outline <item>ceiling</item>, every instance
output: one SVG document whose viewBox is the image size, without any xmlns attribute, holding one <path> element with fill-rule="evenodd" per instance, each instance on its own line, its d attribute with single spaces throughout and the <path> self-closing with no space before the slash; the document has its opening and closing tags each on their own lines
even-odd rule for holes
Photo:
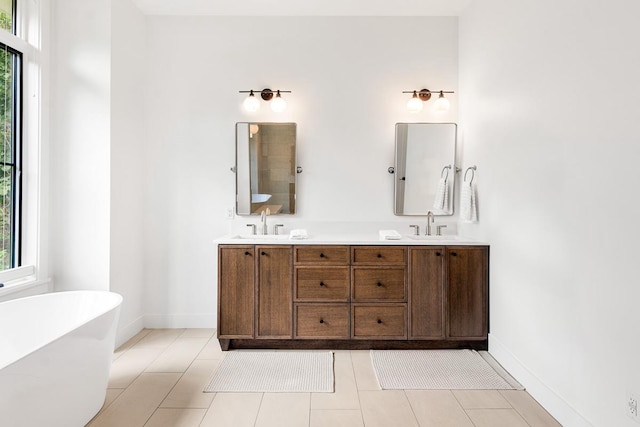
<svg viewBox="0 0 640 427">
<path fill-rule="evenodd" d="M 472 0 L 179 0 L 133 0 L 145 14 L 154 15 L 197 15 L 232 16 L 458 16 Z"/>
</svg>

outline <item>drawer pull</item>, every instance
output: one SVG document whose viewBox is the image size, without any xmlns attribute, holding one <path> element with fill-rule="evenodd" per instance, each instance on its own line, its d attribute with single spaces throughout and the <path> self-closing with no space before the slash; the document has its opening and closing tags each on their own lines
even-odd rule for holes
<svg viewBox="0 0 640 427">
<path fill-rule="evenodd" d="M 441 253 L 440 252 L 436 252 L 435 255 L 437 256 L 441 256 Z"/>
<path fill-rule="evenodd" d="M 320 253 L 320 258 L 324 258 L 326 256 L 322 253 Z"/>
<path fill-rule="evenodd" d="M 383 286 L 381 282 L 377 282 L 377 286 L 380 287 L 382 287 Z"/>
<path fill-rule="evenodd" d="M 322 282 L 320 282 L 320 286 L 322 287 L 326 285 Z"/>
<path fill-rule="evenodd" d="M 377 323 L 380 324 L 382 324 L 382 320 L 381 319 L 377 319 Z"/>
<path fill-rule="evenodd" d="M 319 323 L 323 324 L 324 322 L 325 321 L 321 318 L 319 321 Z"/>
<path fill-rule="evenodd" d="M 451 252 L 452 257 L 453 256 L 457 256 L 457 253 L 455 252 Z"/>
<path fill-rule="evenodd" d="M 382 258 L 382 254 L 378 253 L 377 256 L 378 258 Z"/>
<path fill-rule="evenodd" d="M 245 251 L 244 255 L 250 255 L 251 253 L 247 251 Z"/>
<path fill-rule="evenodd" d="M 266 252 L 262 251 L 261 254 L 263 256 L 267 255 Z"/>
</svg>

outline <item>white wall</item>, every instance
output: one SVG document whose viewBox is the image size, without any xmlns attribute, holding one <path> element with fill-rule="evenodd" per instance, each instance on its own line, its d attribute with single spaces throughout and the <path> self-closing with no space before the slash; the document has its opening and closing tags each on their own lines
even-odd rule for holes
<svg viewBox="0 0 640 427">
<path fill-rule="evenodd" d="M 112 0 L 111 63 L 111 100 L 110 183 L 111 187 L 110 204 L 110 289 L 123 296 L 119 325 L 119 339 L 124 339 L 138 332 L 143 326 L 144 254 L 143 240 L 144 232 L 144 197 L 145 159 L 143 99 L 146 64 L 145 49 L 146 44 L 145 17 L 130 0 Z"/>
<path fill-rule="evenodd" d="M 634 200 L 639 177 L 640 141 L 637 124 L 640 113 L 640 51 L 633 46 L 640 37 L 640 3 L 633 1 L 531 1 L 488 0 L 475 3 L 460 20 L 460 92 L 465 166 L 476 164 L 481 223 L 463 226 L 463 232 L 491 241 L 491 326 L 490 351 L 527 386 L 530 392 L 566 426 L 636 426 L 624 413 L 627 389 L 640 395 L 640 383 L 638 327 L 640 323 L 637 248 L 640 204 Z"/>
<path fill-rule="evenodd" d="M 107 0 L 57 0 L 52 6 L 52 28 L 51 83 L 51 144 L 50 148 L 51 192 L 51 270 L 56 290 L 91 289 L 109 289 L 110 177 L 110 98 L 111 2 Z"/>
<path fill-rule="evenodd" d="M 234 205 L 234 175 L 229 171 L 234 162 L 234 130 L 236 121 L 292 121 L 298 124 L 298 162 L 304 169 L 298 180 L 297 216 L 278 218 L 287 228 L 316 221 L 367 222 L 370 233 L 376 233 L 381 222 L 393 222 L 404 233 L 415 219 L 393 217 L 393 179 L 386 169 L 393 164 L 394 124 L 405 121 L 457 121 L 456 96 L 452 96 L 452 111 L 440 116 L 428 111 L 432 101 L 419 116 L 406 112 L 407 95 L 401 91 L 422 88 L 457 90 L 458 56 L 457 18 L 215 17 L 156 17 L 147 17 L 148 63 L 146 104 L 147 166 L 146 233 L 146 321 L 148 326 L 214 326 L 217 251 L 212 241 L 235 227 L 241 229 L 256 218 L 225 219 L 225 208 Z M 252 116 L 240 110 L 244 96 L 237 91 L 267 87 L 294 91 L 287 99 L 289 107 L 285 114 L 275 115 L 264 103 L 260 111 Z"/>
</svg>

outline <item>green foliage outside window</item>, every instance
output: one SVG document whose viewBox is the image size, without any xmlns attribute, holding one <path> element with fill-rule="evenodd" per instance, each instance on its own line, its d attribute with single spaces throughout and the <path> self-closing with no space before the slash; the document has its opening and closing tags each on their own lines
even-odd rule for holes
<svg viewBox="0 0 640 427">
<path fill-rule="evenodd" d="M 13 267 L 13 248 L 14 228 L 13 224 L 14 210 L 15 154 L 13 141 L 14 129 L 14 70 L 15 54 L 0 47 L 0 271 Z"/>
</svg>

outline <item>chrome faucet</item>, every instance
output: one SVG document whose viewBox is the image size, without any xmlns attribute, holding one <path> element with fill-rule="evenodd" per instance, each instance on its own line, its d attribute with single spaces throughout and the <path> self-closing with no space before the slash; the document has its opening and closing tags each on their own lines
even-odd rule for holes
<svg viewBox="0 0 640 427">
<path fill-rule="evenodd" d="M 426 234 L 424 235 L 430 236 L 431 234 L 431 225 L 434 221 L 434 216 L 432 211 L 428 211 L 427 215 L 427 219 Z"/>
<path fill-rule="evenodd" d="M 266 212 L 264 209 L 261 213 L 261 234 L 263 235 L 267 235 L 268 233 L 267 223 Z"/>
</svg>

